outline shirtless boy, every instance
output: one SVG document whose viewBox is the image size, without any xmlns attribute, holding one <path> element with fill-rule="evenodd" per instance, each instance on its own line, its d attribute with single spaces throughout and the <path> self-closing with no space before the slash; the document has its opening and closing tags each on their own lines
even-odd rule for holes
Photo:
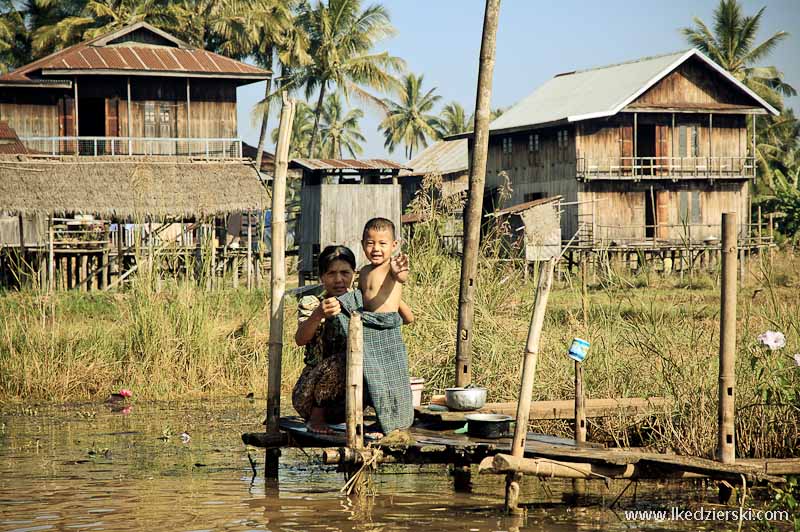
<svg viewBox="0 0 800 532">
<path fill-rule="evenodd" d="M 392 256 L 398 247 L 394 225 L 390 220 L 383 218 L 373 218 L 367 222 L 364 228 L 362 239 L 362 246 L 366 256 L 370 263 L 361 270 L 359 278 L 359 287 L 363 295 L 364 306 L 365 310 L 376 312 L 398 312 L 406 325 L 414 320 L 413 314 L 408 306 L 402 300 L 402 285 L 407 281 L 409 273 L 409 263 L 408 256 L 403 253 L 396 256 Z"/>
</svg>

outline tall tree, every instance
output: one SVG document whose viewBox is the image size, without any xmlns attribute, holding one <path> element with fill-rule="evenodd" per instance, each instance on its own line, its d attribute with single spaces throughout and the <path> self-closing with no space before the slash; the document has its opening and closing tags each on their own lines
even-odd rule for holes
<svg viewBox="0 0 800 532">
<path fill-rule="evenodd" d="M 783 31 L 777 32 L 758 44 L 755 42 L 765 8 L 763 7 L 753 16 L 744 16 L 738 0 L 721 0 L 713 13 L 714 20 L 713 31 L 698 17 L 694 17 L 694 27 L 680 30 L 691 45 L 697 48 L 712 59 L 777 109 L 783 109 L 782 96 L 792 96 L 796 94 L 796 90 L 783 80 L 783 73 L 773 66 L 758 66 L 781 41 L 785 40 L 790 34 Z"/>
<path fill-rule="evenodd" d="M 321 139 L 320 150 L 324 157 L 335 158 L 343 158 L 343 154 L 346 150 L 354 159 L 363 152 L 361 144 L 366 140 L 360 131 L 359 120 L 365 115 L 361 109 L 351 109 L 345 114 L 340 96 L 335 92 L 327 97 L 321 114 L 319 127 Z"/>
<path fill-rule="evenodd" d="M 430 112 L 441 97 L 434 94 L 435 87 L 423 93 L 422 89 L 423 75 L 407 74 L 403 81 L 403 89 L 400 94 L 398 102 L 384 100 L 388 109 L 386 118 L 380 123 L 379 128 L 383 130 L 385 138 L 385 146 L 391 153 L 400 144 L 405 145 L 405 154 L 408 159 L 421 147 L 427 147 L 429 139 L 436 139 L 441 136 L 440 131 L 441 127 L 439 119 Z"/>
<path fill-rule="evenodd" d="M 304 102 L 300 101 L 296 104 L 294 117 L 292 125 L 292 132 L 291 136 L 292 140 L 289 154 L 289 158 L 317 157 L 319 153 L 310 154 L 306 151 L 313 127 L 314 119 L 314 115 L 312 109 Z M 279 129 L 275 128 L 271 134 L 272 143 L 277 143 Z"/>
<path fill-rule="evenodd" d="M 25 24 L 25 15 L 24 10 L 18 8 L 12 0 L 0 0 L 0 73 L 4 72 L 17 67 L 27 61 L 30 51 L 29 33 Z"/>
<path fill-rule="evenodd" d="M 137 22 L 149 22 L 170 32 L 175 21 L 174 13 L 162 2 L 155 0 L 89 0 L 76 12 L 79 3 L 69 1 L 58 7 L 53 6 L 54 0 L 33 0 L 33 4 L 37 5 L 44 12 L 33 31 L 32 47 L 35 53 L 40 56 L 45 54 L 103 34 Z"/>
<path fill-rule="evenodd" d="M 467 115 L 463 107 L 457 102 L 451 102 L 443 108 L 440 119 L 441 129 L 442 136 L 448 136 L 466 132 L 471 130 L 472 126 L 472 117 Z"/>
<path fill-rule="evenodd" d="M 316 141 L 320 115 L 326 92 L 336 88 L 347 98 L 352 94 L 383 109 L 383 101 L 367 89 L 384 92 L 397 87 L 397 81 L 393 74 L 404 69 L 404 61 L 385 52 L 372 53 L 375 43 L 395 33 L 385 7 L 375 4 L 362 9 L 360 0 L 319 0 L 315 5 L 305 4 L 298 17 L 299 22 L 307 31 L 310 40 L 309 53 L 314 61 L 306 68 L 296 71 L 289 86 L 304 86 L 307 99 L 318 92 L 314 113 L 315 119 L 308 151 L 313 154 Z"/>
</svg>

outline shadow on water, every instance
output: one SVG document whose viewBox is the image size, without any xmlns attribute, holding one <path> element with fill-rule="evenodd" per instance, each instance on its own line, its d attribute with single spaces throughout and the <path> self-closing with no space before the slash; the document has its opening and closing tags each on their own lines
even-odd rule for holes
<svg viewBox="0 0 800 532">
<path fill-rule="evenodd" d="M 129 408 L 99 404 L 30 407 L 6 406 L 0 413 L 0 531 L 79 530 L 169 530 L 192 531 L 219 530 L 327 531 L 462 530 L 474 531 L 521 530 L 675 530 L 677 523 L 626 521 L 625 509 L 664 509 L 677 504 L 687 508 L 713 498 L 714 492 L 687 485 L 648 486 L 647 504 L 642 503 L 644 488 L 639 485 L 637 502 L 626 492 L 614 511 L 606 509 L 627 483 L 590 483 L 589 495 L 579 507 L 563 503 L 573 493 L 569 481 L 525 479 L 523 493 L 529 509 L 526 519 L 508 517 L 501 512 L 504 482 L 499 476 L 474 474 L 472 493 L 456 493 L 445 468 L 437 466 L 395 466 L 384 470 L 373 479 L 377 496 L 354 500 L 339 493 L 344 479 L 330 466 L 322 466 L 311 452 L 284 450 L 278 482 L 263 479 L 263 451 L 244 448 L 239 434 L 259 430 L 264 409 L 258 403 L 243 400 L 163 403 L 132 403 Z M 251 459 L 259 473 L 254 479 Z"/>
</svg>

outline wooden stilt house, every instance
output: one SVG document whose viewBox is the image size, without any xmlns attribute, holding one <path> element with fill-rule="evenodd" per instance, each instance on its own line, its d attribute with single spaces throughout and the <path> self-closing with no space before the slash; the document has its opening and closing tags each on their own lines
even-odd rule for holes
<svg viewBox="0 0 800 532">
<path fill-rule="evenodd" d="M 559 74 L 491 122 L 485 200 L 489 210 L 506 175 L 513 186 L 512 205 L 558 195 L 563 196 L 562 239 L 581 246 L 636 245 L 656 246 L 718 238 L 721 212 L 738 212 L 741 238 L 747 236 L 750 223 L 749 183 L 756 178 L 754 122 L 749 116 L 779 112 L 701 52 L 692 50 L 608 66 Z"/>
<path fill-rule="evenodd" d="M 202 238 L 221 243 L 212 254 L 222 253 L 214 268 L 225 270 L 227 257 L 224 235 L 215 233 L 229 213 L 264 208 L 265 191 L 257 168 L 242 153 L 242 142 L 237 136 L 236 87 L 266 79 L 270 72 L 190 45 L 146 23 L 137 23 L 70 47 L 0 76 L 0 181 L 0 235 L 0 246 L 4 253 L 15 248 L 16 259 L 34 257 L 51 284 L 74 267 L 65 265 L 53 255 L 76 255 L 86 272 L 105 271 L 104 287 L 113 271 L 123 277 L 123 259 L 133 269 L 133 243 L 157 246 L 173 239 L 188 251 Z M 89 285 L 88 277 L 64 285 L 70 287 Z M 116 267 L 108 269 L 108 255 L 118 256 Z M 85 264 L 103 260 L 99 270 Z M 253 254 L 248 246 L 248 265 Z"/>
<path fill-rule="evenodd" d="M 321 250 L 332 244 L 345 245 L 353 251 L 360 267 L 366 263 L 360 244 L 365 223 L 373 217 L 383 217 L 392 221 L 400 239 L 401 221 L 401 188 L 398 182 L 398 173 L 406 167 L 392 161 L 379 159 L 361 160 L 315 159 L 295 159 L 289 162 L 289 169 L 301 172 L 302 176 L 299 248 L 299 273 L 301 285 L 308 278 L 316 276 L 316 260 Z"/>
</svg>

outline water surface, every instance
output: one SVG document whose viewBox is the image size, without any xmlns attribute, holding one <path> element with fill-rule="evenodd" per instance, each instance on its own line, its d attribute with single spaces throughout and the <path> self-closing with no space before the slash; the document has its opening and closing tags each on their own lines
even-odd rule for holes
<svg viewBox="0 0 800 532">
<path fill-rule="evenodd" d="M 693 508 L 714 503 L 715 492 L 698 484 L 631 485 L 612 510 L 608 508 L 628 482 L 592 482 L 580 507 L 562 502 L 573 492 L 570 481 L 524 479 L 523 500 L 531 505 L 527 519 L 506 517 L 501 510 L 505 482 L 498 476 L 473 473 L 474 485 L 472 493 L 455 493 L 444 466 L 393 466 L 373 478 L 376 495 L 363 501 L 353 501 L 339 492 L 344 478 L 331 467 L 319 464 L 315 451 L 284 450 L 278 483 L 265 482 L 262 473 L 263 451 L 245 448 L 240 439 L 240 433 L 262 430 L 263 401 L 237 400 L 164 403 L 133 402 L 130 407 L 98 403 L 60 406 L 5 406 L 0 412 L 0 531 L 127 531 L 131 530 L 224 531 L 268 530 L 273 531 L 381 531 L 620 530 L 643 529 L 657 530 L 694 529 L 691 523 L 626 520 L 625 509 Z M 255 460 L 258 474 L 254 479 L 250 459 Z M 735 522 L 722 528 L 736 529 Z M 718 522 L 706 528 L 721 528 Z"/>
</svg>

